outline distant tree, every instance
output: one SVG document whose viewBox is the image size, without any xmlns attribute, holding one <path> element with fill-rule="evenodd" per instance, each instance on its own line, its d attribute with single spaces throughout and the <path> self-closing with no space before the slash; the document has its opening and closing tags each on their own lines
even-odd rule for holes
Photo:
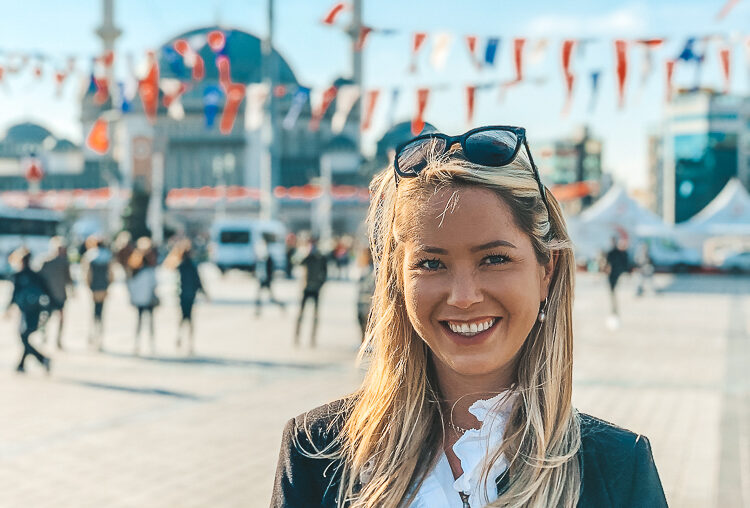
<svg viewBox="0 0 750 508">
<path fill-rule="evenodd" d="M 133 188 L 130 202 L 123 212 L 123 229 L 131 233 L 133 240 L 144 236 L 151 237 L 151 232 L 147 225 L 147 213 L 150 197 L 150 193 L 141 186 L 137 185 Z"/>
</svg>

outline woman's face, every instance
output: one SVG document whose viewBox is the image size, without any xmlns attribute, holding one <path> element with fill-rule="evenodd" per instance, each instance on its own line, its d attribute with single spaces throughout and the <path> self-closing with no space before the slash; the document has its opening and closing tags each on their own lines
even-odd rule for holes
<svg viewBox="0 0 750 508">
<path fill-rule="evenodd" d="M 459 376 L 466 381 L 487 382 L 491 386 L 508 386 L 514 379 L 515 358 L 536 320 L 540 309 L 540 303 L 546 298 L 553 264 L 540 265 L 527 235 L 517 227 L 507 204 L 489 190 L 477 187 L 443 188 L 418 207 L 413 219 L 414 229 L 404 244 L 404 292 L 408 314 L 412 325 L 431 350 L 440 380 Z"/>
</svg>

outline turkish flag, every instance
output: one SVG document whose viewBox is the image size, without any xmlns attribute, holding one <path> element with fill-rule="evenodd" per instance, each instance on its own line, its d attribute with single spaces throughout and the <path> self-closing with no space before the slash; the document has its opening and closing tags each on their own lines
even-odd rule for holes
<svg viewBox="0 0 750 508">
<path fill-rule="evenodd" d="M 107 122 L 101 118 L 98 118 L 95 122 L 86 139 L 86 145 L 93 151 L 100 154 L 105 154 L 108 150 L 110 145 Z"/>
</svg>

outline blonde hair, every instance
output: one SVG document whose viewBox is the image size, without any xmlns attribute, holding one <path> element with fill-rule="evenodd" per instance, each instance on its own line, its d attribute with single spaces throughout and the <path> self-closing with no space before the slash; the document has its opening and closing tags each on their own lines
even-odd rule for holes
<svg viewBox="0 0 750 508">
<path fill-rule="evenodd" d="M 337 441 L 317 455 L 341 459 L 338 504 L 361 508 L 404 506 L 410 500 L 436 460 L 444 438 L 444 421 L 436 381 L 425 343 L 415 332 L 407 315 L 402 281 L 403 241 L 414 221 L 414 210 L 440 187 L 462 188 L 477 186 L 493 191 L 510 206 L 517 226 L 529 236 L 540 265 L 554 258 L 554 271 L 551 277 L 545 323 L 535 323 L 518 355 L 516 379 L 511 391 L 518 394 L 514 400 L 501 447 L 491 459 L 492 464 L 504 455 L 508 461 L 508 486 L 489 507 L 574 507 L 578 500 L 581 483 L 577 454 L 580 447 L 580 424 L 572 403 L 572 314 L 574 262 L 571 244 L 559 205 L 548 192 L 549 214 L 542 200 L 528 160 L 522 149 L 513 163 L 498 169 L 466 162 L 459 148 L 443 155 L 430 151 L 427 165 L 418 177 L 395 181 L 392 166 L 376 176 L 371 185 L 372 198 L 368 219 L 371 247 L 376 268 L 376 285 L 372 311 L 361 355 L 368 346 L 372 351 L 369 368 L 362 384 L 343 410 L 347 415 Z M 493 482 L 487 464 L 483 480 Z"/>
</svg>

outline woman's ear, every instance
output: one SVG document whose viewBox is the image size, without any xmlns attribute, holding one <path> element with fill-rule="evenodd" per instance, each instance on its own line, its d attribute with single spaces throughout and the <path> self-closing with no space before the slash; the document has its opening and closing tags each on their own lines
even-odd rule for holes
<svg viewBox="0 0 750 508">
<path fill-rule="evenodd" d="M 540 293 L 543 298 L 547 298 L 549 293 L 549 288 L 551 281 L 552 276 L 554 272 L 558 259 L 559 251 L 552 251 L 550 255 L 549 261 L 545 264 L 541 266 L 543 273 L 540 282 Z"/>
</svg>

